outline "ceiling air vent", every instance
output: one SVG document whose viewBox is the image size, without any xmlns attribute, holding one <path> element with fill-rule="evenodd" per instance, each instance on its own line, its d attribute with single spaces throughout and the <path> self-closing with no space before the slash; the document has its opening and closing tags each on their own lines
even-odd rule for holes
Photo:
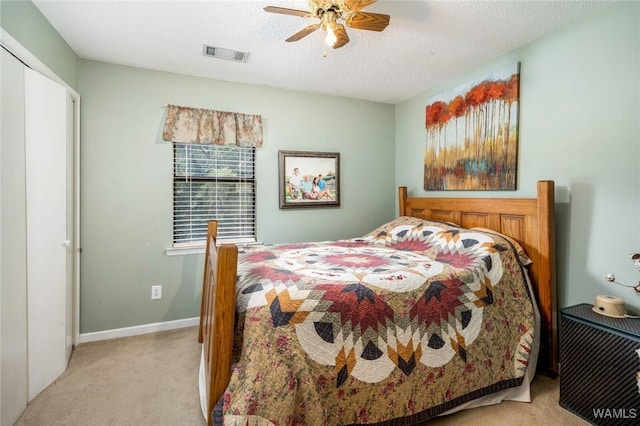
<svg viewBox="0 0 640 426">
<path fill-rule="evenodd" d="M 248 56 L 248 52 L 242 52 L 230 49 L 222 48 L 213 46 L 203 45 L 203 55 L 206 56 L 221 59 L 229 60 L 239 62 L 246 62 Z"/>
</svg>

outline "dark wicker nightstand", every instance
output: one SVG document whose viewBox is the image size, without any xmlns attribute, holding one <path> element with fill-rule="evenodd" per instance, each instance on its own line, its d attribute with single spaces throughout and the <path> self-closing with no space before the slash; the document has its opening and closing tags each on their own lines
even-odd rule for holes
<svg viewBox="0 0 640 426">
<path fill-rule="evenodd" d="M 562 309 L 560 316 L 560 406 L 596 425 L 640 425 L 640 388 L 638 383 L 640 371 L 640 319 L 630 318 L 611 318 L 593 312 L 593 306 L 586 303 Z"/>
</svg>

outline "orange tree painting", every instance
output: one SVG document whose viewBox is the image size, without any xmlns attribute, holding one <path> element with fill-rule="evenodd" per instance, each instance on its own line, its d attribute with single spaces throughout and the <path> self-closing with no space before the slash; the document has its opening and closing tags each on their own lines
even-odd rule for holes
<svg viewBox="0 0 640 426">
<path fill-rule="evenodd" d="M 518 130 L 519 84 L 519 63 L 497 71 L 486 77 L 459 87 L 446 94 L 431 99 L 425 109 L 427 143 L 424 160 L 424 190 L 516 190 Z"/>
</svg>

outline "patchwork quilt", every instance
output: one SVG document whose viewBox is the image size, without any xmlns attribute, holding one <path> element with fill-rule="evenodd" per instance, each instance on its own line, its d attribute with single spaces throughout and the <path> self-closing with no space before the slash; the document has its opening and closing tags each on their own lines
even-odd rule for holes
<svg viewBox="0 0 640 426">
<path fill-rule="evenodd" d="M 470 400 L 522 383 L 532 352 L 535 324 L 534 307 L 525 276 L 525 266 L 512 242 L 495 233 L 464 229 L 451 224 L 404 217 L 394 220 L 361 238 L 326 242 L 251 246 L 240 248 L 237 289 L 237 316 L 231 381 L 212 413 L 214 425 L 296 425 L 411 424 L 425 421 Z"/>
</svg>

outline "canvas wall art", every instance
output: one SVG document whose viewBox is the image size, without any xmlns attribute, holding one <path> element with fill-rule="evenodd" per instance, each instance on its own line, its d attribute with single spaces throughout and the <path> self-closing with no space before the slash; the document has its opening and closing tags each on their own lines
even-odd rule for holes
<svg viewBox="0 0 640 426">
<path fill-rule="evenodd" d="M 517 63 L 498 70 L 484 77 L 457 87 L 449 92 L 434 97 L 428 100 L 425 113 L 427 140 L 424 161 L 424 190 L 516 190 L 518 152 L 519 84 L 520 67 Z"/>
</svg>

